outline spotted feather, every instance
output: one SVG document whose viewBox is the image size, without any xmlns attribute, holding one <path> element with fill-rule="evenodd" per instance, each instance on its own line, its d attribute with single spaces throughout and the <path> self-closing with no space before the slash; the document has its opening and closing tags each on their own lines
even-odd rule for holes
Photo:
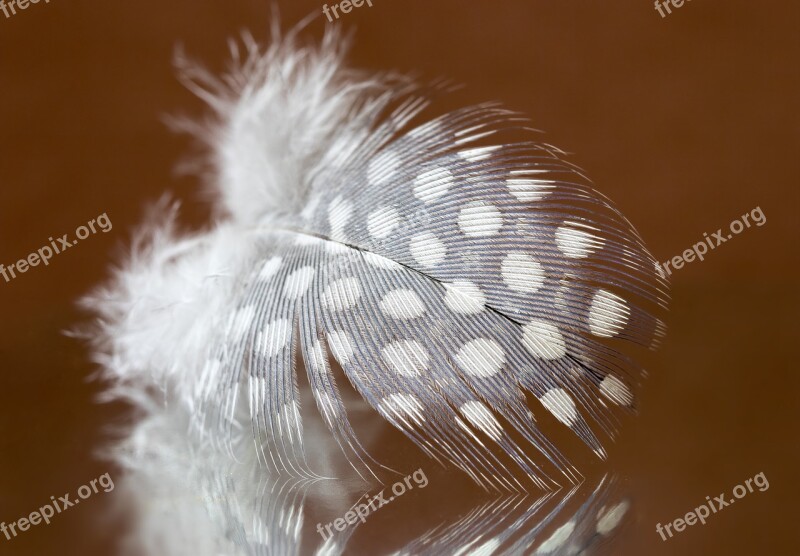
<svg viewBox="0 0 800 556">
<path fill-rule="evenodd" d="M 419 86 L 401 78 L 369 78 L 343 70 L 337 61 L 329 68 L 318 65 L 324 57 L 311 51 L 289 54 L 275 46 L 264 55 L 250 42 L 248 52 L 238 69 L 222 82 L 197 71 L 188 76 L 191 88 L 211 101 L 220 114 L 213 136 L 223 204 L 255 250 L 238 277 L 234 309 L 226 328 L 211 342 L 196 398 L 194 429 L 224 445 L 239 424 L 235 411 L 245 399 L 259 460 L 273 472 L 305 477 L 317 476 L 304 454 L 298 378 L 300 353 L 320 415 L 359 473 L 372 473 L 378 466 L 355 435 L 331 365 L 334 359 L 363 400 L 431 457 L 460 468 L 482 487 L 501 490 L 553 489 L 562 481 L 579 482 L 581 474 L 542 430 L 537 415 L 545 411 L 584 442 L 600 458 L 606 457 L 606 442 L 616 434 L 620 413 L 632 408 L 642 375 L 623 342 L 654 348 L 665 332 L 658 315 L 666 309 L 668 286 L 636 230 L 557 148 L 538 142 L 522 116 L 491 102 L 432 117 L 436 99 L 448 90 L 443 85 Z M 324 108 L 336 112 L 311 150 L 292 131 L 280 136 L 270 128 L 281 115 L 281 103 L 313 76 L 325 82 L 318 88 L 332 99 Z M 249 166 L 239 156 L 233 169 L 226 160 L 239 147 L 273 161 L 284 148 L 300 163 L 276 169 L 253 153 Z M 294 188 L 296 192 L 270 195 L 272 188 Z M 295 126 L 314 116 L 295 115 Z"/>
</svg>

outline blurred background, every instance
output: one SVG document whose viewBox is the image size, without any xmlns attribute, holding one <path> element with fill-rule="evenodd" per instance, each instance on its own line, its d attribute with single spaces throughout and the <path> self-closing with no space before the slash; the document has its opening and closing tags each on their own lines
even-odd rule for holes
<svg viewBox="0 0 800 556">
<path fill-rule="evenodd" d="M 610 554 L 798 554 L 798 373 L 793 346 L 798 337 L 798 150 L 800 146 L 798 2 L 690 1 L 663 19 L 649 0 L 602 2 L 376 0 L 341 17 L 338 24 L 356 30 L 351 64 L 373 71 L 392 69 L 430 79 L 444 76 L 463 84 L 466 102 L 497 100 L 529 116 L 548 142 L 563 148 L 635 225 L 658 260 L 669 259 L 758 206 L 767 224 L 749 229 L 673 274 L 673 298 L 665 347 L 646 362 L 651 375 L 640 403 L 641 413 L 612 448 L 609 467 L 623 474 L 637 511 Z M 85 347 L 62 332 L 84 319 L 74 302 L 109 274 L 110 263 L 128 241 L 145 205 L 171 190 L 183 203 L 185 224 L 200 225 L 210 214 L 194 177 L 176 173 L 177 164 L 193 151 L 189 138 L 171 133 L 163 122 L 166 115 L 202 115 L 206 109 L 173 77 L 172 58 L 177 44 L 215 71 L 225 70 L 228 38 L 248 28 L 260 42 L 267 40 L 271 8 L 265 0 L 188 0 L 121 2 L 50 0 L 0 20 L 0 261 L 7 266 L 105 212 L 114 226 L 8 282 L 0 280 L 0 520 L 10 522 L 105 473 L 117 471 L 96 455 L 109 439 L 108 426 L 126 422 L 126 407 L 96 402 L 103 385 L 89 380 L 94 371 Z M 109 511 L 119 501 L 113 493 L 93 495 L 81 505 L 8 541 L 0 537 L 1 554 L 114 554 L 127 524 Z M 663 543 L 655 523 L 667 523 L 762 471 L 771 485 Z M 319 39 L 327 23 L 319 1 L 277 1 L 285 28 L 314 13 L 307 37 Z"/>
</svg>

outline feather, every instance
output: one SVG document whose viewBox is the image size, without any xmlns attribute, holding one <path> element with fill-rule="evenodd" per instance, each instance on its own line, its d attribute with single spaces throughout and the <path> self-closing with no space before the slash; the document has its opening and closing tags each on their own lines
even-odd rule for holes
<svg viewBox="0 0 800 556">
<path fill-rule="evenodd" d="M 171 411 L 183 412 L 195 443 L 207 444 L 235 459 L 242 439 L 255 447 L 252 455 L 269 474 L 310 481 L 322 475 L 306 455 L 299 374 L 305 372 L 319 414 L 359 475 L 376 475 L 380 469 L 354 431 L 335 371 L 337 365 L 365 402 L 433 459 L 455 465 L 485 489 L 502 491 L 549 490 L 581 480 L 581 474 L 539 425 L 551 417 L 603 459 L 623 413 L 632 409 L 642 375 L 625 342 L 655 349 L 666 330 L 660 318 L 668 301 L 668 284 L 636 230 L 559 149 L 538 141 L 523 117 L 492 102 L 431 116 L 436 99 L 450 90 L 442 83 L 423 86 L 393 74 L 370 76 L 345 68 L 346 41 L 334 30 L 327 33 L 321 47 L 299 46 L 294 32 L 262 51 L 249 35 L 232 47 L 233 67 L 222 79 L 179 58 L 182 81 L 211 107 L 215 116 L 203 123 L 180 124 L 206 143 L 211 153 L 207 179 L 218 200 L 216 222 L 205 231 L 176 232 L 174 207 L 165 200 L 144 228 L 111 284 L 85 301 L 101 317 L 93 335 L 97 358 L 117 385 L 113 395 L 135 400 L 160 390 Z"/>
<path fill-rule="evenodd" d="M 210 350 L 211 371 L 202 372 L 200 382 L 217 385 L 194 402 L 201 408 L 196 428 L 215 438 L 228 438 L 235 423 L 231 413 L 243 397 L 248 400 L 249 415 L 262 463 L 275 472 L 314 476 L 304 456 L 294 349 L 299 346 L 320 413 L 328 417 L 332 432 L 365 464 L 370 460 L 354 436 L 329 365 L 332 355 L 364 400 L 432 457 L 452 462 L 485 488 L 524 489 L 492 452 L 495 445 L 541 489 L 554 488 L 555 482 L 511 435 L 512 429 L 572 483 L 580 475 L 539 430 L 526 403 L 526 391 L 602 458 L 606 453 L 599 435 L 613 437 L 618 408 L 631 405 L 638 380 L 635 363 L 603 341 L 613 337 L 648 346 L 663 336 L 663 324 L 639 304 L 664 309 L 667 286 L 640 237 L 624 217 L 553 147 L 532 141 L 502 142 L 502 133 L 520 126 L 521 116 L 491 103 L 459 110 L 413 125 L 431 103 L 429 90 L 395 80 L 358 82 L 322 63 L 322 53 L 269 51 L 264 58 L 252 45 L 240 74 L 227 80 L 238 88 L 221 95 L 238 100 L 221 111 L 213 144 L 216 153 L 238 153 L 220 161 L 218 184 L 224 197 L 246 193 L 250 199 L 229 201 L 230 211 L 259 247 L 241 285 L 241 294 L 224 333 Z M 292 201 L 261 203 L 264 176 L 280 176 L 296 194 Z M 319 80 L 319 106 L 312 102 L 301 116 L 294 105 L 312 77 Z M 318 156 L 304 171 L 284 169 L 286 157 L 277 158 L 274 145 L 296 145 L 299 151 L 287 155 L 292 164 Z M 204 97 L 225 87 L 207 77 L 191 86 Z M 320 129 L 312 148 L 307 138 L 310 124 Z M 315 117 L 333 118 L 335 126 L 308 122 Z M 320 109 L 324 116 L 306 115 Z"/>
</svg>

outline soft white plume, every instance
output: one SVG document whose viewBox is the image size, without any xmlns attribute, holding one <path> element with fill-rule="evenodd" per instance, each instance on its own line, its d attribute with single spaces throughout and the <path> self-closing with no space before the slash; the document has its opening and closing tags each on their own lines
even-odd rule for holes
<svg viewBox="0 0 800 556">
<path fill-rule="evenodd" d="M 344 59 L 350 42 L 335 27 L 327 31 L 321 45 L 300 45 L 296 29 L 283 38 L 277 28 L 272 30 L 275 38 L 265 52 L 249 34 L 244 34 L 241 43 L 231 42 L 232 67 L 224 77 L 219 78 L 181 55 L 177 56 L 179 76 L 185 85 L 213 109 L 214 116 L 201 125 L 185 121 L 185 127 L 207 144 L 214 166 L 211 184 L 220 196 L 223 206 L 236 221 L 244 225 L 255 224 L 268 214 L 297 212 L 305 206 L 313 180 L 330 167 L 330 163 L 358 145 L 370 122 L 376 118 L 385 101 L 379 97 L 403 78 L 396 76 L 371 76 L 344 66 Z"/>
</svg>

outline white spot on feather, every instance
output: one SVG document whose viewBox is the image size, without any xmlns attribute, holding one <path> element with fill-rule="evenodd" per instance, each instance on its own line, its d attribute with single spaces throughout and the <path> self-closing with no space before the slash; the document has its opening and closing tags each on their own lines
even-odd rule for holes
<svg viewBox="0 0 800 556">
<path fill-rule="evenodd" d="M 482 431 L 495 440 L 499 440 L 502 435 L 502 426 L 487 406 L 479 401 L 468 401 L 461 406 L 459 411 L 473 426 Z"/>
<path fill-rule="evenodd" d="M 281 266 L 283 258 L 279 256 L 276 256 L 271 258 L 267 261 L 263 265 L 258 278 L 261 281 L 267 281 L 271 278 L 277 273 Z"/>
<path fill-rule="evenodd" d="M 345 199 L 340 195 L 333 200 L 329 206 L 328 215 L 330 230 L 330 237 L 337 241 L 344 241 L 345 235 L 344 230 L 352 215 L 353 211 L 353 204 Z"/>
<path fill-rule="evenodd" d="M 312 345 L 308 350 L 308 356 L 309 360 L 306 362 L 310 369 L 316 371 L 327 371 L 328 369 L 327 355 L 319 339 L 315 339 Z"/>
<path fill-rule="evenodd" d="M 384 361 L 398 373 L 405 376 L 415 376 L 427 369 L 429 361 L 429 356 L 427 350 L 418 342 L 414 340 L 396 340 L 383 348 L 381 352 L 381 356 Z"/>
<path fill-rule="evenodd" d="M 337 280 L 328 285 L 323 294 L 321 300 L 324 307 L 333 311 L 342 311 L 352 307 L 357 303 L 361 296 L 361 290 L 359 281 L 355 278 L 351 277 Z"/>
<path fill-rule="evenodd" d="M 472 162 L 480 162 L 490 157 L 493 152 L 501 148 L 501 145 L 494 146 L 478 147 L 459 151 L 458 154 L 462 159 Z"/>
<path fill-rule="evenodd" d="M 332 332 L 328 332 L 328 344 L 330 347 L 334 358 L 342 365 L 348 362 L 353 355 L 353 345 L 350 341 L 350 338 L 344 330 L 335 330 Z"/>
<path fill-rule="evenodd" d="M 426 203 L 433 201 L 446 194 L 453 184 L 454 180 L 452 173 L 447 169 L 438 167 L 419 174 L 416 178 L 413 185 L 413 193 L 416 198 Z"/>
<path fill-rule="evenodd" d="M 383 239 L 389 236 L 397 227 L 400 223 L 400 217 L 398 211 L 392 207 L 384 207 L 375 210 L 368 215 L 367 224 L 368 233 L 375 239 Z"/>
<path fill-rule="evenodd" d="M 354 349 L 347 333 L 341 330 L 335 330 L 327 333 L 328 344 L 335 359 L 341 364 L 347 363 L 354 354 Z"/>
<path fill-rule="evenodd" d="M 478 286 L 471 282 L 467 281 L 457 281 L 452 284 L 445 285 L 446 291 L 444 300 L 447 307 L 454 312 L 462 314 L 475 314 L 480 312 L 484 309 L 486 301 L 485 296 Z"/>
<path fill-rule="evenodd" d="M 425 419 L 423 413 L 425 409 L 417 398 L 412 395 L 406 394 L 391 394 L 381 400 L 378 408 L 382 414 L 390 418 L 394 416 L 402 418 L 408 418 L 416 424 L 421 426 Z"/>
<path fill-rule="evenodd" d="M 350 253 L 352 251 L 351 248 L 344 244 L 337 241 L 324 241 L 325 245 L 325 249 L 327 253 L 334 255 L 338 255 Z"/>
<path fill-rule="evenodd" d="M 230 332 L 232 337 L 236 340 L 241 340 L 249 328 L 255 316 L 255 308 L 252 304 L 247 306 L 237 309 L 231 318 L 231 325 Z"/>
<path fill-rule="evenodd" d="M 565 222 L 562 226 L 557 229 L 555 235 L 556 243 L 559 249 L 569 258 L 585 258 L 598 249 L 602 248 L 604 241 L 600 238 L 586 231 L 575 228 L 582 225 L 575 222 Z"/>
<path fill-rule="evenodd" d="M 371 184 L 376 185 L 382 185 L 389 181 L 395 174 L 401 163 L 399 156 L 394 151 L 388 150 L 384 150 L 372 159 L 368 168 L 368 179 Z"/>
<path fill-rule="evenodd" d="M 285 347 L 289 344 L 292 333 L 292 322 L 288 319 L 276 319 L 266 325 L 261 334 L 261 351 L 266 357 L 271 357 L 277 354 Z"/>
<path fill-rule="evenodd" d="M 568 426 L 572 426 L 577 419 L 578 415 L 576 407 L 574 402 L 567 392 L 560 388 L 553 388 L 546 392 L 539 400 L 545 408 L 556 417 L 559 421 Z"/>
<path fill-rule="evenodd" d="M 458 221 L 459 227 L 464 234 L 471 237 L 483 237 L 496 235 L 504 223 L 499 209 L 493 205 L 480 201 L 473 201 L 464 206 L 459 212 Z"/>
<path fill-rule="evenodd" d="M 423 267 L 428 268 L 435 266 L 445 260 L 447 249 L 443 242 L 431 233 L 427 232 L 413 237 L 410 241 L 409 248 L 412 256 L 419 265 Z"/>
<path fill-rule="evenodd" d="M 425 305 L 420 296 L 411 290 L 407 289 L 396 289 L 387 293 L 380 301 L 380 309 L 386 315 L 393 318 L 402 319 L 408 319 L 420 317 L 424 314 L 426 310 Z"/>
<path fill-rule="evenodd" d="M 389 270 L 395 270 L 403 267 L 400 264 L 390 259 L 371 252 L 363 252 L 364 260 L 369 264 L 377 268 Z"/>
<path fill-rule="evenodd" d="M 492 538 L 476 548 L 463 552 L 459 552 L 457 556 L 465 556 L 467 553 L 471 556 L 490 556 L 494 554 L 497 549 L 501 544 L 501 541 L 496 538 Z"/>
<path fill-rule="evenodd" d="M 599 383 L 599 388 L 602 394 L 615 404 L 628 406 L 633 402 L 633 396 L 627 385 L 614 375 L 609 374 Z"/>
<path fill-rule="evenodd" d="M 594 296 L 591 305 L 588 318 L 591 333 L 600 337 L 612 337 L 618 334 L 624 329 L 630 315 L 630 311 L 625 300 L 620 297 L 605 290 L 598 290 Z"/>
<path fill-rule="evenodd" d="M 521 252 L 511 252 L 504 259 L 501 264 L 501 272 L 503 280 L 510 289 L 518 292 L 527 293 L 534 293 L 544 284 L 545 274 L 543 267 L 535 260 L 531 256 Z"/>
<path fill-rule="evenodd" d="M 519 201 L 526 202 L 531 202 L 540 201 L 545 198 L 548 193 L 555 187 L 551 180 L 541 180 L 525 178 L 508 178 L 506 182 L 508 189 Z"/>
<path fill-rule="evenodd" d="M 283 292 L 286 297 L 290 299 L 296 299 L 305 294 L 311 285 L 315 274 L 315 268 L 310 266 L 305 266 L 291 273 L 285 282 Z"/>
<path fill-rule="evenodd" d="M 463 345 L 456 355 L 456 361 L 461 369 L 468 374 L 474 376 L 483 378 L 492 376 L 500 371 L 505 363 L 505 354 L 502 348 L 495 340 L 483 338 L 479 338 L 470 341 Z"/>
<path fill-rule="evenodd" d="M 524 346 L 533 354 L 538 357 L 549 360 L 563 357 L 566 353 L 566 345 L 563 337 L 556 326 L 550 323 L 542 321 L 532 321 L 524 326 L 522 340 Z"/>
</svg>

